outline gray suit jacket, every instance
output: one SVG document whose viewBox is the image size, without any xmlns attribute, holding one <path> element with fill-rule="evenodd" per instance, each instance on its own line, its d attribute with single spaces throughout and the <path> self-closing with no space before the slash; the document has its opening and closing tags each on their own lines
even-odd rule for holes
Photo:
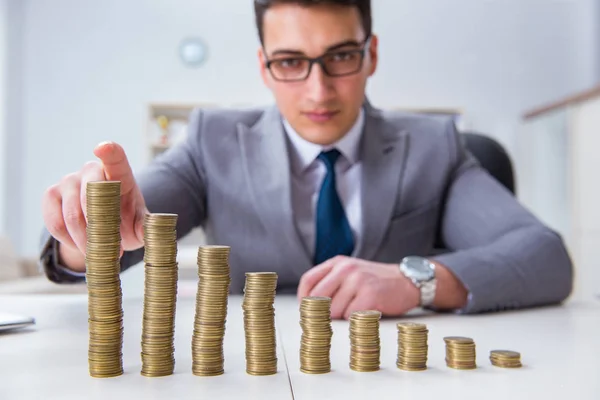
<svg viewBox="0 0 600 400">
<path fill-rule="evenodd" d="M 408 255 L 432 256 L 438 243 L 449 251 L 430 257 L 445 265 L 465 284 L 470 294 L 465 312 L 501 310 L 560 302 L 569 295 L 572 285 L 572 265 L 561 238 L 546 227 L 516 201 L 513 196 L 483 170 L 463 146 L 452 122 L 430 117 L 378 110 L 367 104 L 365 128 L 361 144 L 363 225 L 362 239 L 355 248 L 353 257 L 395 264 Z M 210 243 L 231 245 L 232 292 L 242 292 L 246 271 L 274 271 L 278 273 L 278 293 L 295 290 L 301 276 L 313 266 L 296 229 L 291 205 L 290 176 L 287 139 L 277 107 L 254 110 L 194 110 L 187 140 L 161 155 L 137 177 L 149 211 L 179 214 L 178 236 L 186 235 L 193 227 L 202 226 Z M 42 260 L 46 273 L 52 281 L 77 281 L 55 263 L 53 239 L 44 231 Z M 141 262 L 144 249 L 125 253 L 122 259 L 122 269 Z"/>
</svg>

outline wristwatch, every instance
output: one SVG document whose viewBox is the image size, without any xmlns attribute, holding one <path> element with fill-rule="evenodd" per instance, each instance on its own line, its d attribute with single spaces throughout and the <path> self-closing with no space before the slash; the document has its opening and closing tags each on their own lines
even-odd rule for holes
<svg viewBox="0 0 600 400">
<path fill-rule="evenodd" d="M 436 286 L 437 281 L 435 275 L 435 264 L 425 258 L 416 256 L 410 256 L 402 259 L 399 268 L 404 275 L 413 282 L 413 283 L 420 291 L 420 306 L 425 307 L 432 304 L 435 296 Z"/>
</svg>

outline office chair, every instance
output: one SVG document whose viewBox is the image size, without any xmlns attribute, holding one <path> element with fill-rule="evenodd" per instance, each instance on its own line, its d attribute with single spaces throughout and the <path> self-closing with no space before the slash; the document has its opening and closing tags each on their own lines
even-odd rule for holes
<svg viewBox="0 0 600 400">
<path fill-rule="evenodd" d="M 479 162 L 481 166 L 512 193 L 516 193 L 514 173 L 512 162 L 508 154 L 500 143 L 493 139 L 480 133 L 474 132 L 462 132 L 461 135 L 463 137 L 466 147 Z"/>
</svg>

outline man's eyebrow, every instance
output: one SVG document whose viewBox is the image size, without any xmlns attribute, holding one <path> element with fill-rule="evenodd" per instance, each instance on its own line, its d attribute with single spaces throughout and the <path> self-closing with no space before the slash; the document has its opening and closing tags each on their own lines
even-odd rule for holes
<svg viewBox="0 0 600 400">
<path fill-rule="evenodd" d="M 354 40 L 347 40 L 327 47 L 326 52 L 334 51 L 335 50 L 346 47 L 358 47 L 362 44 Z M 280 55 L 293 55 L 302 56 L 306 55 L 302 51 L 290 49 L 278 49 L 272 52 L 271 56 Z"/>
</svg>

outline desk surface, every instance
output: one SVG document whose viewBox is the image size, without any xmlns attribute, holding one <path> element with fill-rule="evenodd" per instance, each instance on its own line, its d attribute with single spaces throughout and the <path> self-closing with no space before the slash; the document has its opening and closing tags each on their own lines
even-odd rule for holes
<svg viewBox="0 0 600 400">
<path fill-rule="evenodd" d="M 89 378 L 87 366 L 87 295 L 0 295 L 0 309 L 35 317 L 36 327 L 0 336 L 0 391 L 2 400 L 49 398 L 73 399 L 203 399 L 345 399 L 386 398 L 459 399 L 600 399 L 600 302 L 574 303 L 559 307 L 475 316 L 418 314 L 405 318 L 427 323 L 429 330 L 429 369 L 421 372 L 404 372 L 395 367 L 397 348 L 396 319 L 381 321 L 381 370 L 373 373 L 357 373 L 348 368 L 349 347 L 348 321 L 335 321 L 331 356 L 333 372 L 323 375 L 307 375 L 300 372 L 298 353 L 301 332 L 297 300 L 292 297 L 279 296 L 276 301 L 279 372 L 274 376 L 256 377 L 245 374 L 244 337 L 240 296 L 230 297 L 225 344 L 225 375 L 202 379 L 191 374 L 191 336 L 194 313 L 194 292 L 183 288 L 177 306 L 175 342 L 176 352 L 175 375 L 161 378 L 146 378 L 140 375 L 140 347 L 142 299 L 138 297 L 125 298 L 124 375 L 109 379 Z M 471 371 L 457 371 L 445 367 L 443 337 L 450 335 L 472 336 L 476 342 L 478 369 Z M 524 367 L 514 370 L 492 367 L 488 359 L 489 351 L 498 348 L 512 349 L 521 352 Z"/>
</svg>

